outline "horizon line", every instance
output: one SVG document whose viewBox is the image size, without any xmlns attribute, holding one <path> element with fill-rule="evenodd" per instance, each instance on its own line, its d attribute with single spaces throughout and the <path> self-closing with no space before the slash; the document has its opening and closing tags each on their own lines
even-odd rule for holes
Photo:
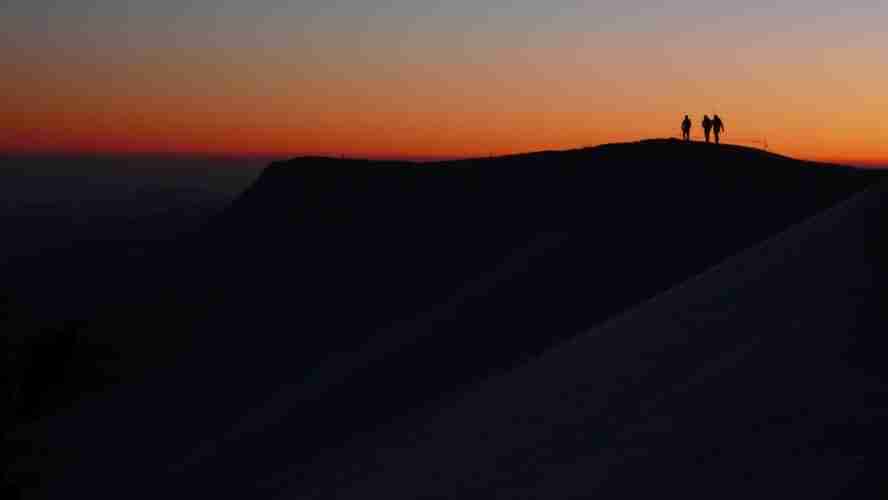
<svg viewBox="0 0 888 500">
<path fill-rule="evenodd" d="M 596 144 L 579 145 L 555 149 L 549 148 L 521 151 L 504 151 L 485 154 L 454 155 L 442 154 L 388 154 L 347 152 L 297 151 L 268 152 L 262 151 L 212 151 L 190 150 L 174 151 L 152 150 L 140 151 L 55 150 L 41 151 L 34 150 L 12 151 L 0 151 L 0 159 L 76 158 L 89 159 L 164 158 L 284 161 L 292 159 L 311 157 L 349 160 L 394 161 L 420 163 L 430 163 L 495 158 L 549 152 L 566 152 L 618 144 L 632 144 L 645 141 L 670 140 L 682 141 L 676 136 L 666 137 L 644 138 L 631 141 L 607 142 Z M 788 156 L 771 149 L 766 149 L 758 145 L 749 145 L 744 143 L 722 142 L 723 146 L 739 146 L 789 157 L 796 160 L 863 168 L 888 169 L 888 160 L 862 159 L 854 160 L 831 157 L 800 157 Z M 704 141 L 691 139 L 691 143 L 705 143 Z"/>
</svg>

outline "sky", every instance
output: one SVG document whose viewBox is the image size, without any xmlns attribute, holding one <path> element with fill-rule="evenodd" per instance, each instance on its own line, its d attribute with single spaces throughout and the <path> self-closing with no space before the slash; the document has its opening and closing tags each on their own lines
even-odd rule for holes
<svg viewBox="0 0 888 500">
<path fill-rule="evenodd" d="M 888 3 L 883 0 L 751 0 L 725 2 L 697 0 L 596 2 L 573 0 L 235 0 L 92 0 L 86 5 L 68 0 L 9 0 L 0 7 L 0 150 L 9 153 L 64 152 L 109 153 L 316 154 L 396 158 L 448 158 L 567 148 L 655 137 L 679 136 L 681 117 L 691 114 L 696 139 L 703 113 L 718 113 L 726 124 L 725 142 L 755 146 L 806 159 L 888 165 Z"/>
</svg>

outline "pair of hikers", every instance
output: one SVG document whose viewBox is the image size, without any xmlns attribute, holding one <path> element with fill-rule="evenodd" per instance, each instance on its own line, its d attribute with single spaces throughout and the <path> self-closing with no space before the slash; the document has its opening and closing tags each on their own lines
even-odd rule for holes
<svg viewBox="0 0 888 500">
<path fill-rule="evenodd" d="M 720 141 L 720 134 L 725 131 L 725 126 L 720 118 L 716 113 L 711 120 L 706 114 L 702 121 L 702 126 L 704 130 L 705 140 L 708 144 L 710 141 L 710 134 L 714 132 L 715 142 L 718 145 Z M 691 120 L 686 114 L 681 125 L 683 141 L 690 141 Z"/>
</svg>

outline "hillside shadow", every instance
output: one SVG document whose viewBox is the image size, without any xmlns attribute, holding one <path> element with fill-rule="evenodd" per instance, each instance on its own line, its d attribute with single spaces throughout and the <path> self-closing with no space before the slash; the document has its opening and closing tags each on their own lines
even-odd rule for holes
<svg viewBox="0 0 888 500">
<path fill-rule="evenodd" d="M 250 491 L 256 478 L 277 467 L 310 463 L 315 455 L 409 415 L 432 415 L 481 381 L 524 364 L 547 349 L 836 204 L 885 177 L 881 173 L 809 163 L 743 147 L 653 140 L 577 150 L 425 164 L 306 158 L 272 164 L 233 206 L 173 253 L 139 271 L 132 281 L 139 301 L 114 310 L 90 327 L 89 336 L 112 343 L 122 359 L 148 359 L 157 368 L 82 409 L 75 424 L 60 423 L 58 432 L 77 451 L 78 465 L 67 464 L 69 484 L 88 484 L 94 470 L 105 470 L 104 488 L 110 493 L 153 469 L 177 473 L 153 487 L 211 488 L 227 494 Z M 127 447 L 137 446 L 141 453 L 123 468 L 102 458 L 122 454 L 120 432 L 102 431 L 113 421 L 165 430 L 162 435 L 127 436 Z M 88 442 L 71 436 L 73 432 L 94 436 Z"/>
</svg>

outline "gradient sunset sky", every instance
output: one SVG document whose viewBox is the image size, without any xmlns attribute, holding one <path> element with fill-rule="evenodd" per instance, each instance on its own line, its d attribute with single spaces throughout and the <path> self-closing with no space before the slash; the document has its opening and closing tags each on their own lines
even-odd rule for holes
<svg viewBox="0 0 888 500">
<path fill-rule="evenodd" d="M 457 157 L 564 148 L 654 137 L 678 136 L 681 116 L 691 114 L 697 139 L 703 113 L 720 113 L 727 126 L 726 142 L 760 146 L 764 137 L 774 151 L 802 158 L 888 165 L 888 3 L 884 0 L 750 0 L 726 2 L 697 0 L 596 2 L 572 0 L 171 0 L 10 1 L 2 9 L 0 150 L 11 152 L 177 152 L 280 155 L 325 154 L 378 157 Z"/>
</svg>

